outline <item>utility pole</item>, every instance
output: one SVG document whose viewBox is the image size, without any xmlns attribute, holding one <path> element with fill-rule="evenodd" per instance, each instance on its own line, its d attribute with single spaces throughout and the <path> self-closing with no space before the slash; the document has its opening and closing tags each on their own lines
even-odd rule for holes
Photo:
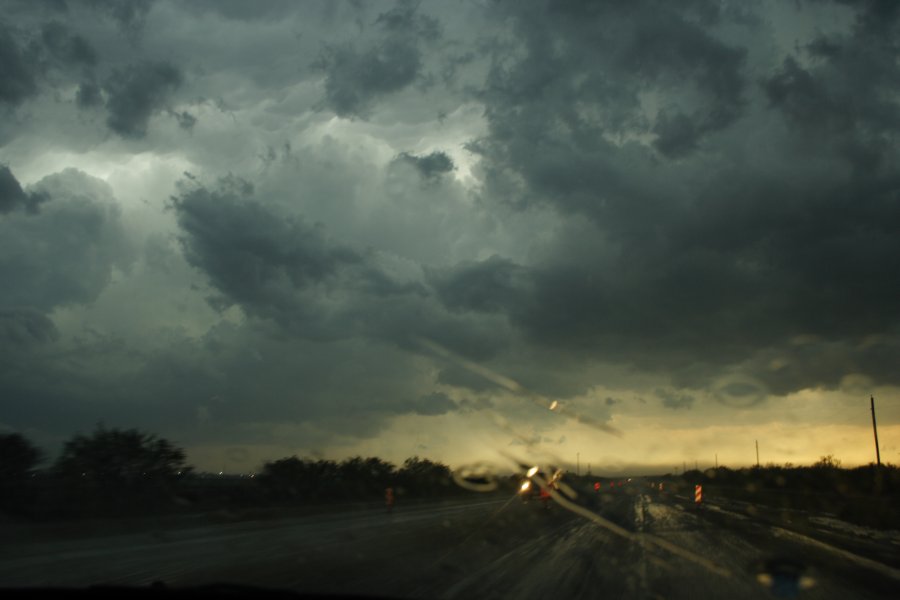
<svg viewBox="0 0 900 600">
<path fill-rule="evenodd" d="M 760 466 L 759 455 L 759 451 L 758 440 L 756 440 L 755 443 L 756 447 L 756 451 L 757 467 L 758 469 Z"/>
<path fill-rule="evenodd" d="M 876 451 L 877 466 L 880 467 L 881 466 L 880 455 L 880 451 L 877 430 L 876 417 L 875 412 L 874 397 L 870 396 L 872 419 Z"/>
<path fill-rule="evenodd" d="M 576 476 L 580 475 L 580 452 L 576 454 Z"/>
<path fill-rule="evenodd" d="M 685 473 L 686 471 L 686 461 L 683 461 L 683 468 L 682 473 Z"/>
<path fill-rule="evenodd" d="M 717 452 L 715 455 L 715 465 L 716 471 L 718 468 L 718 463 Z"/>
</svg>

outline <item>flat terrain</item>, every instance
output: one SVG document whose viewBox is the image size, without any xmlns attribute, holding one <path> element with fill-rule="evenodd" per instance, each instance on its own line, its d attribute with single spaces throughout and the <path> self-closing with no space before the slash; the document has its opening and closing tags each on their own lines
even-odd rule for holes
<svg viewBox="0 0 900 600">
<path fill-rule="evenodd" d="M 779 576 L 780 568 L 790 568 L 802 575 L 801 598 L 896 598 L 900 583 L 900 536 L 845 527 L 829 518 L 809 517 L 794 524 L 768 518 L 766 509 L 713 499 L 699 510 L 686 498 L 653 492 L 637 484 L 608 493 L 583 492 L 578 499 L 580 515 L 553 503 L 547 511 L 534 502 L 473 495 L 468 501 L 397 507 L 392 514 L 373 509 L 281 519 L 255 520 L 198 527 L 161 528 L 125 534 L 48 539 L 46 531 L 30 540 L 27 535 L 0 541 L 0 586 L 84 586 L 92 584 L 146 585 L 156 581 L 175 587 L 217 582 L 248 584 L 310 592 L 353 593 L 416 598 L 744 598 L 772 597 L 762 582 L 771 581 L 789 593 L 796 578 Z"/>
</svg>

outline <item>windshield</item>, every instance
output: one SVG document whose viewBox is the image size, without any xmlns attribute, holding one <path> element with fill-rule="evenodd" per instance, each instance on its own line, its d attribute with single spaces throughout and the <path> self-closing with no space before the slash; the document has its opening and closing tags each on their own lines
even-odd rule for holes
<svg viewBox="0 0 900 600">
<path fill-rule="evenodd" d="M 0 12 L 0 588 L 243 585 L 316 593 L 422 598 L 892 597 L 900 585 L 900 71 L 900 3 L 877 0 L 736 1 L 417 0 L 353 1 L 5 0 Z"/>
</svg>

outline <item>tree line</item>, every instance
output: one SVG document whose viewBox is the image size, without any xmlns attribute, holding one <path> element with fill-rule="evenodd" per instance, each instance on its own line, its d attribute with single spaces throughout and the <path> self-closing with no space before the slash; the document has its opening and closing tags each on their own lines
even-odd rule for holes
<svg viewBox="0 0 900 600">
<path fill-rule="evenodd" d="M 874 464 L 845 468 L 837 458 L 827 454 L 810 466 L 769 464 L 759 467 L 732 469 L 721 466 L 715 469 L 687 471 L 679 478 L 683 493 L 689 494 L 694 485 L 701 484 L 709 497 L 719 496 L 790 511 L 797 510 L 831 514 L 850 522 L 877 528 L 900 529 L 900 469 L 895 465 L 878 466 Z"/>
<path fill-rule="evenodd" d="M 840 460 L 831 455 L 821 456 L 813 465 L 779 464 L 771 463 L 758 467 L 749 467 L 734 469 L 722 466 L 715 469 L 699 470 L 688 470 L 681 476 L 685 481 L 739 487 L 753 491 L 763 489 L 797 491 L 822 494 L 855 495 L 887 495 L 900 493 L 900 468 L 889 464 L 878 467 L 873 463 L 856 467 L 844 468 Z"/>
<path fill-rule="evenodd" d="M 464 491 L 453 484 L 449 466 L 414 456 L 398 466 L 377 457 L 354 457 L 342 461 L 289 457 L 266 462 L 254 478 L 205 477 L 188 464 L 185 451 L 170 441 L 137 429 L 109 429 L 99 425 L 90 435 L 77 434 L 64 443 L 61 453 L 48 467 L 38 468 L 46 461 L 41 451 L 23 435 L 16 433 L 0 434 L 0 511 L 9 515 L 39 518 L 109 515 L 137 515 L 239 507 L 378 501 L 383 498 L 387 487 L 391 487 L 398 499 L 437 497 L 458 494 Z"/>
</svg>

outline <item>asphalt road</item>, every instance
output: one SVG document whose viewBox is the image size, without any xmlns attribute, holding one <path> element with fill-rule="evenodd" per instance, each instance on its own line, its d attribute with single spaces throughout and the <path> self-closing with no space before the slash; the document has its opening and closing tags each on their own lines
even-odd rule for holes
<svg viewBox="0 0 900 600">
<path fill-rule="evenodd" d="M 894 538 L 862 539 L 788 527 L 764 517 L 765 511 L 713 503 L 698 509 L 686 499 L 649 492 L 637 485 L 610 493 L 583 492 L 569 511 L 556 502 L 546 511 L 538 504 L 475 496 L 467 502 L 410 507 L 398 506 L 393 514 L 373 510 L 290 519 L 247 522 L 92 538 L 5 542 L 0 539 L 0 587 L 111 584 L 146 585 L 158 580 L 172 587 L 224 582 L 315 592 L 366 594 L 408 598 L 772 598 L 766 579 L 799 598 L 896 598 L 900 589 L 900 547 Z M 793 568 L 801 578 L 778 575 L 785 568 Z"/>
</svg>

